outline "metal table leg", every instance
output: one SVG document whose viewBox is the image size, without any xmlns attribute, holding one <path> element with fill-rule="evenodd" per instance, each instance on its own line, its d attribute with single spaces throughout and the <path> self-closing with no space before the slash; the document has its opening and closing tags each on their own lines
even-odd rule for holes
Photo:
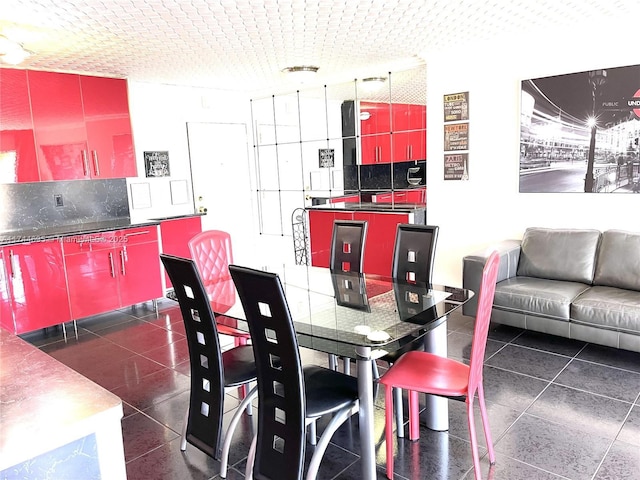
<svg viewBox="0 0 640 480">
<path fill-rule="evenodd" d="M 376 476 L 375 451 L 374 426 L 373 372 L 373 370 L 370 347 L 356 347 L 357 359 L 358 393 L 359 391 L 359 427 L 361 451 L 362 471 L 362 480 L 375 480 Z"/>
<path fill-rule="evenodd" d="M 432 395 L 426 395 L 426 425 L 429 429 L 437 431 L 445 431 L 449 429 L 448 408 L 448 399 Z M 442 324 L 429 332 L 425 336 L 424 345 L 425 351 L 441 356 L 446 357 L 448 352 L 447 345 L 447 323 L 446 319 Z"/>
</svg>

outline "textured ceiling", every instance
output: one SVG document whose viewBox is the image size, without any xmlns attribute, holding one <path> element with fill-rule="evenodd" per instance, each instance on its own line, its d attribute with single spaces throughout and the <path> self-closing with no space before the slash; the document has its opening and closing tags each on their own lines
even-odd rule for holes
<svg viewBox="0 0 640 480">
<path fill-rule="evenodd" d="M 122 77 L 138 81 L 239 90 L 251 93 L 276 91 L 289 88 L 282 69 L 293 65 L 314 65 L 319 67 L 316 83 L 333 83 L 400 70 L 421 63 L 425 53 L 449 48 L 455 45 L 492 39 L 504 35 L 561 28 L 592 21 L 627 21 L 640 16 L 640 0 L 364 0 L 236 0 L 2 0 L 0 11 L 0 33 L 23 44 L 35 54 L 19 67 Z"/>
</svg>

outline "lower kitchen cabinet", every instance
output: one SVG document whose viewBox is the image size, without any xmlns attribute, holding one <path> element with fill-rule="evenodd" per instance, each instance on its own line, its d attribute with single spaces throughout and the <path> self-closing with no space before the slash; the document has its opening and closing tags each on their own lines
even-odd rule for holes
<svg viewBox="0 0 640 480">
<path fill-rule="evenodd" d="M 0 324 L 7 330 L 19 334 L 71 321 L 71 317 L 61 243 L 60 239 L 40 242 L 11 245 L 0 249 Z"/>
<path fill-rule="evenodd" d="M 312 266 L 329 267 L 330 253 L 333 225 L 334 220 L 338 219 L 357 220 L 364 220 L 368 221 L 363 267 L 364 273 L 390 276 L 391 272 L 391 267 L 397 224 L 402 223 L 412 223 L 412 214 L 408 212 L 341 211 L 329 210 L 319 210 L 310 209 L 308 213 L 310 249 L 311 253 L 311 262 Z"/>
<path fill-rule="evenodd" d="M 72 318 L 77 319 L 161 297 L 162 291 L 157 230 L 157 226 L 149 226 L 89 235 L 84 235 L 66 238 L 64 252 Z"/>
<path fill-rule="evenodd" d="M 353 220 L 353 212 L 338 211 L 308 210 L 309 237 L 311 258 L 311 264 L 314 266 L 329 267 L 332 235 L 334 220 Z"/>
<path fill-rule="evenodd" d="M 200 216 L 188 217 L 160 221 L 160 232 L 161 236 L 162 252 L 168 254 L 186 258 L 191 258 L 190 251 L 188 245 L 189 240 L 202 231 L 201 219 Z M 164 271 L 165 281 L 166 288 L 171 288 L 171 283 L 167 274 Z"/>
</svg>

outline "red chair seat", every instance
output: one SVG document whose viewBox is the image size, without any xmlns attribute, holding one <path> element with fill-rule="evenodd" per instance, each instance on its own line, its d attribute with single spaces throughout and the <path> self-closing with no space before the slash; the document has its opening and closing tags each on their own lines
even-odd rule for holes
<svg viewBox="0 0 640 480">
<path fill-rule="evenodd" d="M 380 383 L 394 387 L 449 397 L 465 396 L 468 389 L 469 367 L 457 361 L 422 351 L 409 351 L 402 356 L 384 376 L 380 379 Z"/>
</svg>

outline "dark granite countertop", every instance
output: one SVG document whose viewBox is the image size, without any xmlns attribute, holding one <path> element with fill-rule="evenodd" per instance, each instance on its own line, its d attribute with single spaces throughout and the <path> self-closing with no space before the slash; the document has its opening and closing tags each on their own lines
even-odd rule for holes
<svg viewBox="0 0 640 480">
<path fill-rule="evenodd" d="M 201 214 L 192 214 L 136 221 L 132 221 L 129 217 L 124 217 L 92 222 L 87 222 L 55 226 L 41 226 L 25 229 L 6 231 L 0 232 L 0 246 L 49 240 L 61 237 L 77 235 L 86 235 L 115 230 L 159 225 L 161 221 L 196 216 L 201 216 Z"/>
<path fill-rule="evenodd" d="M 0 246 L 5 245 L 36 242 L 54 239 L 60 237 L 76 235 L 85 235 L 115 230 L 139 227 L 144 226 L 151 226 L 160 224 L 157 220 L 150 220 L 134 222 L 127 218 L 120 218 L 116 219 L 57 226 L 46 226 L 10 231 L 5 231 L 0 234 Z"/>
<path fill-rule="evenodd" d="M 325 210 L 334 211 L 338 210 L 345 211 L 368 211 L 377 212 L 398 213 L 413 212 L 426 209 L 425 204 L 415 203 L 397 203 L 393 204 L 389 203 L 359 202 L 339 202 L 335 203 L 306 207 L 307 210 Z"/>
</svg>

